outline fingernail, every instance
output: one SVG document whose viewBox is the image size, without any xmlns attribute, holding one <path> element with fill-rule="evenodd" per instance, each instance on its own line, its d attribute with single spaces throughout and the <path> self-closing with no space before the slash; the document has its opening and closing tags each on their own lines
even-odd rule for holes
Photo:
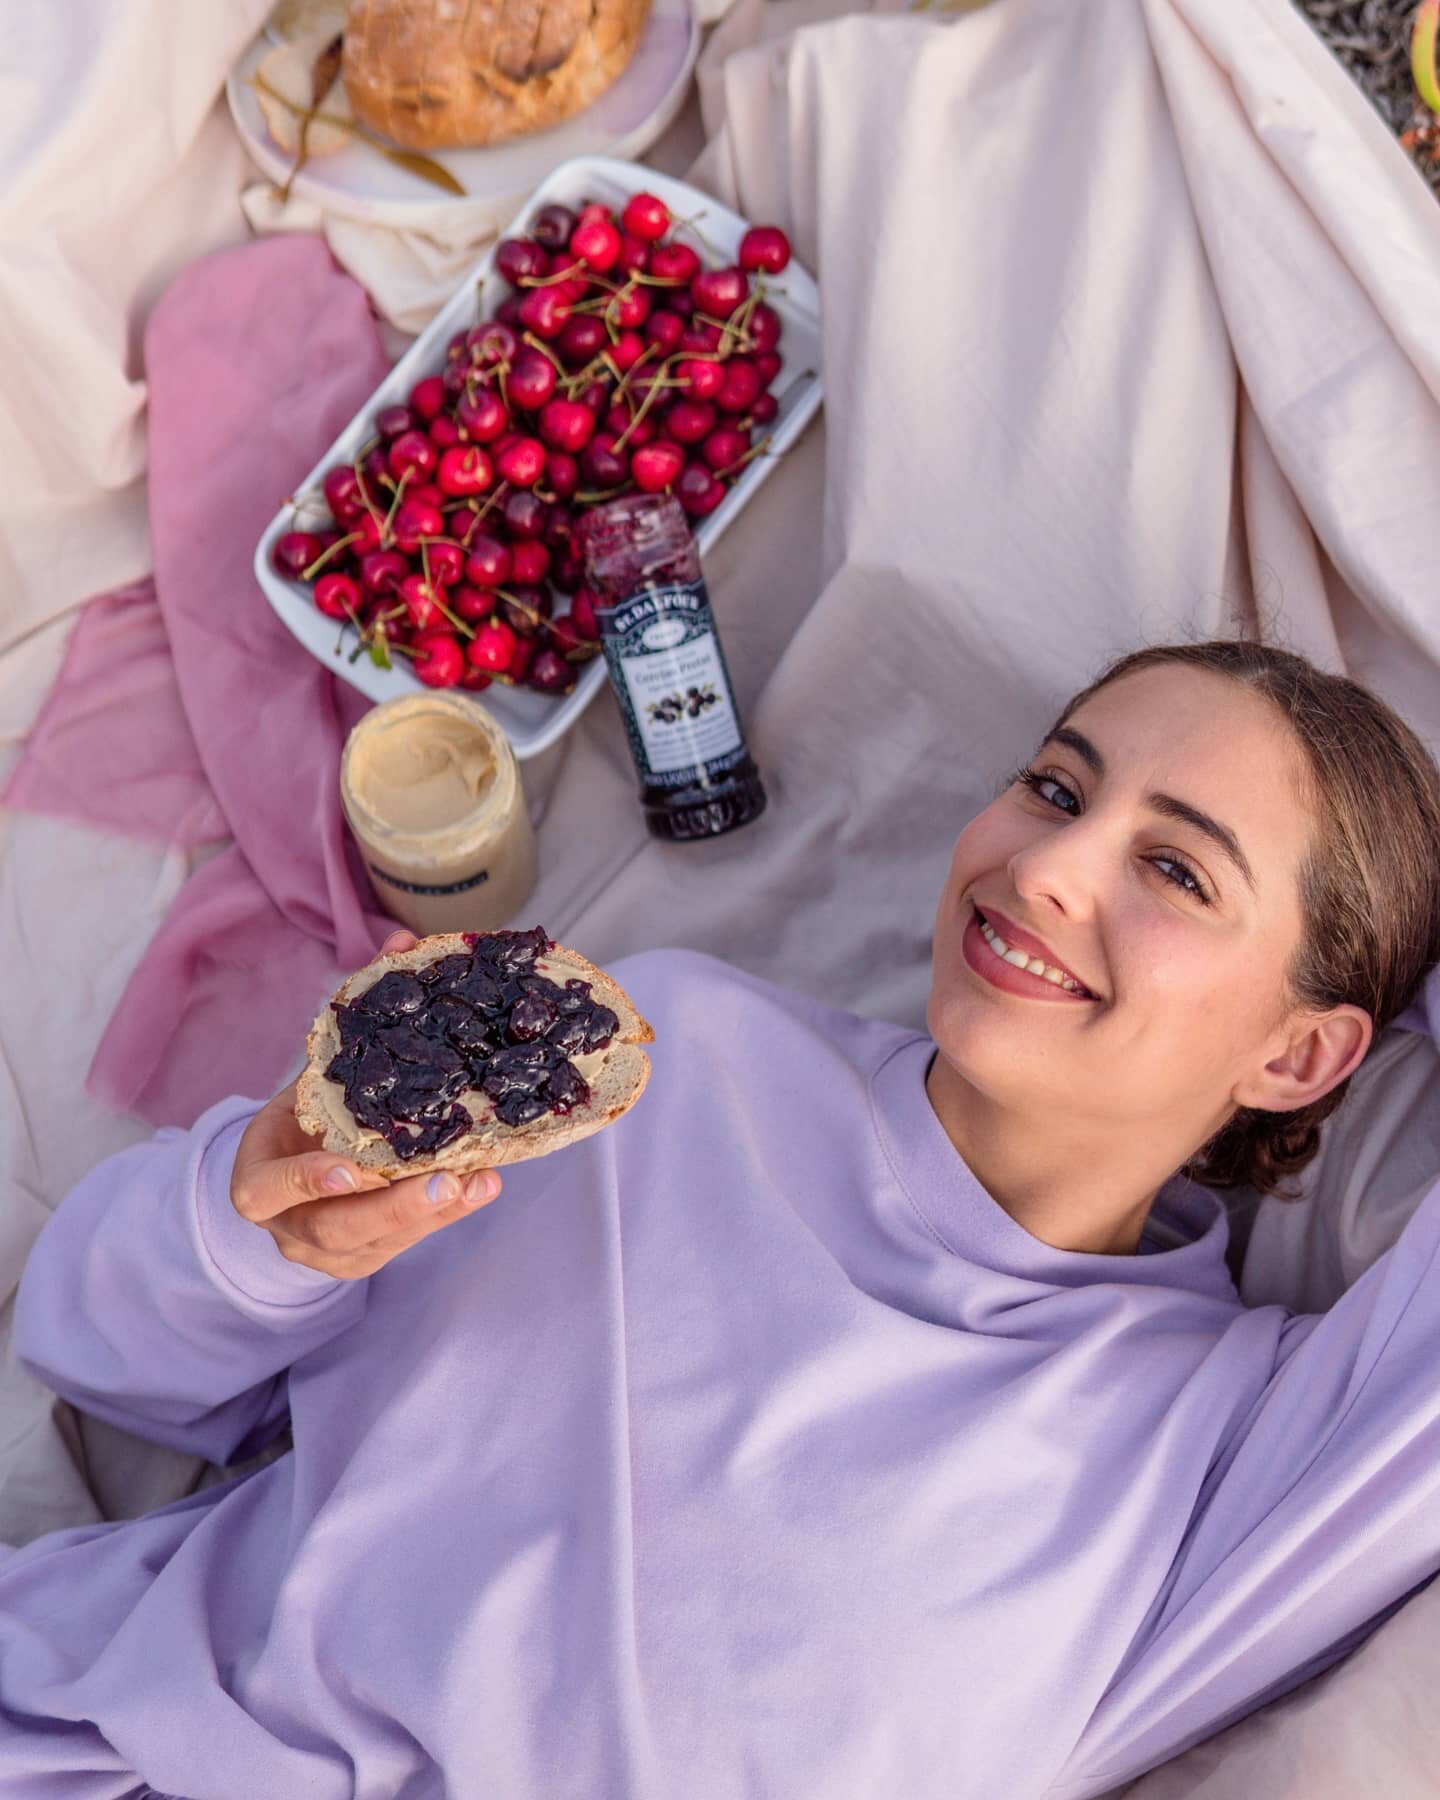
<svg viewBox="0 0 1440 1800">
<path fill-rule="evenodd" d="M 494 1198 L 499 1191 L 500 1183 L 498 1177 L 491 1172 L 487 1171 L 472 1175 L 465 1184 L 465 1198 L 470 1205 L 477 1205 Z"/>
<path fill-rule="evenodd" d="M 461 1185 L 456 1176 L 449 1172 L 441 1171 L 431 1176 L 427 1185 L 427 1197 L 432 1204 L 439 1205 L 449 1204 L 461 1197 Z"/>
<path fill-rule="evenodd" d="M 339 1193 L 355 1191 L 357 1184 L 355 1176 L 350 1169 L 342 1165 L 336 1165 L 327 1172 L 323 1181 L 323 1185 L 327 1191 Z"/>
</svg>

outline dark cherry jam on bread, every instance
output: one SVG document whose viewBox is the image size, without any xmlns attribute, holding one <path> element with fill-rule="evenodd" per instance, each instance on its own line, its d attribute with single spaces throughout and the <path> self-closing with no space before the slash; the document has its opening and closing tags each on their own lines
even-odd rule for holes
<svg viewBox="0 0 1440 1800">
<path fill-rule="evenodd" d="M 591 999 L 591 983 L 570 978 L 563 987 L 537 972 L 536 963 L 554 944 L 542 928 L 466 936 L 469 953 L 449 955 L 413 972 L 391 970 L 349 1004 L 333 1003 L 342 1048 L 324 1072 L 344 1088 L 346 1107 L 361 1125 L 378 1132 L 404 1162 L 432 1154 L 469 1132 L 474 1120 L 459 1098 L 470 1088 L 484 1093 L 501 1123 L 521 1127 L 549 1113 L 564 1114 L 590 1100 L 590 1090 L 571 1058 L 606 1048 L 619 1026 L 615 1012 Z"/>
</svg>

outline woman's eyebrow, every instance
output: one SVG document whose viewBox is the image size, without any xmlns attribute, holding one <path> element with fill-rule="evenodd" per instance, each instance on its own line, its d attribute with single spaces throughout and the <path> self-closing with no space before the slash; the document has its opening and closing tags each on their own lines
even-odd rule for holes
<svg viewBox="0 0 1440 1800">
<path fill-rule="evenodd" d="M 1234 832 L 1226 825 L 1185 801 L 1163 793 L 1153 793 L 1147 796 L 1147 803 L 1157 812 L 1178 822 L 1186 823 L 1214 842 L 1241 874 L 1253 892 L 1256 888 L 1254 873 Z M 1073 750 L 1097 777 L 1103 777 L 1106 765 L 1103 757 L 1095 745 L 1082 733 L 1069 726 L 1060 726 L 1047 735 L 1045 742 L 1058 744 Z"/>
</svg>

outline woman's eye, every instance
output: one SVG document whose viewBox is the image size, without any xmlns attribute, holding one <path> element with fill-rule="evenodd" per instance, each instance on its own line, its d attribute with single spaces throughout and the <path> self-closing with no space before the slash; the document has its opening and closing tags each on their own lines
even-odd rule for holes
<svg viewBox="0 0 1440 1800">
<path fill-rule="evenodd" d="M 1079 797 L 1061 781 L 1033 769 L 1022 769 L 1016 778 L 1027 788 L 1048 805 L 1070 816 L 1078 815 L 1081 809 Z"/>
<path fill-rule="evenodd" d="M 1186 865 L 1170 857 L 1159 856 L 1150 858 L 1152 865 L 1158 868 L 1166 879 L 1204 904 L 1210 904 L 1210 897 L 1192 870 Z"/>
</svg>

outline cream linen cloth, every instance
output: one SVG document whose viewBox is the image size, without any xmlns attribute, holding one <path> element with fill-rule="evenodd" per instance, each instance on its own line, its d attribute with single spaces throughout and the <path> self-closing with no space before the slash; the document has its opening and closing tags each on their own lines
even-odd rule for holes
<svg viewBox="0 0 1440 1800">
<path fill-rule="evenodd" d="M 844 1005 L 913 1021 L 922 1008 L 931 911 L 952 836 L 1077 682 L 1133 643 L 1227 631 L 1242 621 L 1370 680 L 1440 740 L 1440 633 L 1427 561 L 1440 501 L 1440 214 L 1384 129 L 1285 0 L 1005 0 L 948 24 L 895 15 L 824 19 L 818 0 L 740 1 L 708 47 L 701 85 L 712 142 L 700 167 L 722 198 L 787 225 L 824 286 L 827 425 L 810 433 L 707 563 L 732 668 L 776 805 L 762 823 L 710 846 L 664 847 L 644 835 L 621 730 L 603 702 L 526 778 L 540 819 L 543 876 L 530 911 L 604 960 L 655 943 L 693 943 Z M 10 642 L 90 592 L 144 568 L 133 330 L 165 272 L 236 231 L 240 166 L 206 106 L 261 9 L 92 3 L 83 29 L 27 53 L 0 174 L 7 397 L 22 434 L 24 506 L 1 530 Z M 78 1088 L 103 1013 L 183 870 L 160 856 L 32 821 L 10 821 L 0 900 L 18 956 L 0 1026 L 6 1189 L 0 1220 L 0 1294 L 11 1291 L 37 1219 L 81 1166 L 133 1130 L 97 1116 Z M 1130 1789 L 1143 1800 L 1430 1794 L 1437 1743 L 1414 1699 L 1437 1690 L 1436 1601 L 1427 1591 L 1337 1671 Z M 195 1470 L 63 1429 L 12 1369 L 0 1388 L 0 1535 L 95 1516 L 89 1477 L 117 1512 L 179 1490 Z M 1369 1134 L 1393 1131 L 1386 1090 L 1335 1131 L 1312 1229 L 1341 1243 L 1329 1264 L 1354 1275 L 1342 1234 L 1372 1215 Z M 52 652 L 44 635 L 0 662 L 0 725 L 21 735 Z M 1424 1077 L 1394 1091 L 1429 1120 Z M 1253 1247 L 1277 1243 L 1261 1207 Z"/>
</svg>

